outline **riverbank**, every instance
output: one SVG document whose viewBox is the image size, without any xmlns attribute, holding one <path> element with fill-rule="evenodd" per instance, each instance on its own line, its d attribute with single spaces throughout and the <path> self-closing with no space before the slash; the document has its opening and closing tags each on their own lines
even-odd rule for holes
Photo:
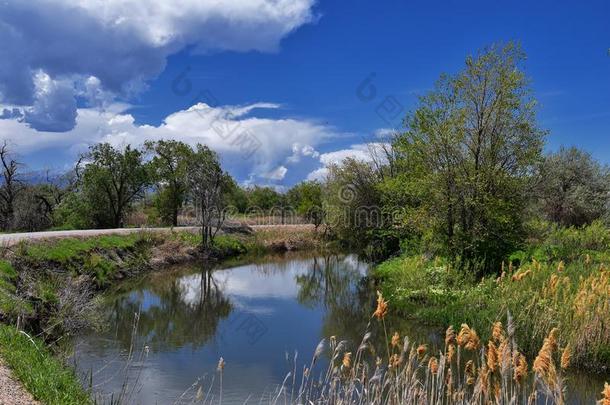
<svg viewBox="0 0 610 405">
<path fill-rule="evenodd" d="M 571 367 L 606 374 L 610 372 L 610 280 L 610 231 L 599 223 L 582 229 L 547 229 L 535 240 L 530 241 L 523 251 L 516 252 L 497 274 L 477 279 L 473 272 L 455 268 L 444 258 L 432 258 L 422 255 L 410 255 L 391 259 L 378 266 L 374 272 L 381 289 L 399 315 L 441 327 L 452 324 L 456 329 L 464 322 L 476 329 L 484 340 L 490 339 L 488 326 L 496 321 L 506 322 L 508 312 L 512 315 L 518 344 L 530 356 L 535 354 L 553 328 L 558 328 L 558 338 L 572 353 Z"/>
<path fill-rule="evenodd" d="M 203 256 L 198 248 L 200 236 L 192 230 L 179 230 L 158 232 L 145 231 L 80 238 L 65 238 L 30 242 L 22 241 L 13 246 L 5 247 L 1 253 L 0 270 L 0 345 L 0 357 L 35 398 L 45 403 L 85 403 L 89 395 L 81 386 L 75 373 L 54 355 L 57 342 L 70 338 L 76 331 L 96 323 L 97 296 L 118 282 L 152 271 L 160 270 L 169 265 L 197 260 L 216 261 L 247 254 L 318 248 L 322 244 L 313 227 L 305 226 L 275 227 L 262 227 L 251 232 L 230 230 L 217 236 L 212 251 Z"/>
</svg>

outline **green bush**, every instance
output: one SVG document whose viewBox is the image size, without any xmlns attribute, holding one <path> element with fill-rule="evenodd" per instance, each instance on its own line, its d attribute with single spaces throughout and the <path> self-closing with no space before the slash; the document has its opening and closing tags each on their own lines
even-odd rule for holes
<svg viewBox="0 0 610 405">
<path fill-rule="evenodd" d="M 246 253 L 247 249 L 245 245 L 239 240 L 233 237 L 225 235 L 219 235 L 214 238 L 212 249 L 213 249 L 213 255 L 220 258 L 223 258 L 241 255 Z"/>
</svg>

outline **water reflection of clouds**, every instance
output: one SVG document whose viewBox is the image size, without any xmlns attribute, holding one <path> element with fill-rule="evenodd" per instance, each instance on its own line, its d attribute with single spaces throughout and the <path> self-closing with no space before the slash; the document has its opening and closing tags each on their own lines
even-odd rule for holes
<svg viewBox="0 0 610 405">
<path fill-rule="evenodd" d="M 298 295 L 299 287 L 295 282 L 295 277 L 308 273 L 314 265 L 314 259 L 306 260 L 292 260 L 281 263 L 261 264 L 252 264 L 225 269 L 214 272 L 213 277 L 219 288 L 225 294 L 231 296 L 232 302 L 252 312 L 257 311 L 261 313 L 268 312 L 271 308 L 258 308 L 251 302 L 245 303 L 241 298 L 249 300 L 262 298 L 269 299 L 293 299 Z M 178 282 L 183 292 L 182 300 L 186 303 L 197 303 L 201 293 L 200 274 L 183 276 Z M 347 270 L 353 271 L 365 275 L 370 265 L 359 260 L 356 255 L 348 255 L 341 259 Z M 318 264 L 324 261 L 319 260 Z"/>
</svg>

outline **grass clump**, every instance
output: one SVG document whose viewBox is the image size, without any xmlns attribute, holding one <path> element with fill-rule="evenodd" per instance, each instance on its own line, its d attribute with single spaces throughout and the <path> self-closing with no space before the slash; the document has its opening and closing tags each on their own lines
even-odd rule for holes
<svg viewBox="0 0 610 405">
<path fill-rule="evenodd" d="M 82 387 L 74 371 L 65 366 L 46 349 L 43 341 L 28 336 L 11 326 L 0 324 L 0 354 L 3 360 L 12 370 L 14 374 L 23 384 L 28 391 L 38 400 L 46 404 L 87 404 L 92 403 L 90 396 Z"/>
<path fill-rule="evenodd" d="M 70 238 L 60 239 L 38 244 L 34 244 L 28 245 L 25 249 L 25 253 L 29 258 L 39 261 L 50 261 L 64 264 L 76 259 L 93 250 L 132 249 L 142 240 L 142 236 L 137 234 L 129 234 L 125 235 L 107 235 L 89 238 Z"/>
</svg>

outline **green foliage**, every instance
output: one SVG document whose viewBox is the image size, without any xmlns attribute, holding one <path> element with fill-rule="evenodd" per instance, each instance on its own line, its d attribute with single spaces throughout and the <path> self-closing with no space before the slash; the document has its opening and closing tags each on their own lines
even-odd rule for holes
<svg viewBox="0 0 610 405">
<path fill-rule="evenodd" d="M 322 207 L 322 185 L 316 181 L 304 181 L 294 186 L 288 191 L 286 196 L 288 204 L 299 216 L 303 217 L 308 221 L 312 223 L 317 227 L 323 222 L 325 216 Z"/>
<path fill-rule="evenodd" d="M 565 226 L 579 226 L 590 223 L 596 219 L 602 218 L 606 214 L 610 192 L 610 174 L 607 167 L 595 161 L 590 154 L 574 147 L 568 148 L 562 147 L 558 152 L 546 156 L 540 168 L 539 183 L 536 188 L 537 209 L 549 220 Z"/>
<path fill-rule="evenodd" d="M 72 192 L 67 194 L 57 206 L 53 213 L 53 222 L 55 226 L 55 229 L 67 230 L 76 229 L 89 229 L 94 226 L 92 209 L 88 201 L 82 198 L 82 196 Z"/>
<path fill-rule="evenodd" d="M 423 322 L 441 326 L 452 325 L 457 327 L 462 323 L 467 323 L 478 331 L 484 340 L 488 338 L 488 325 L 497 320 L 505 321 L 507 312 L 512 314 L 520 347 L 531 355 L 535 354 L 552 328 L 558 327 L 563 341 L 572 347 L 574 365 L 593 368 L 606 364 L 610 345 L 610 313 L 607 308 L 610 294 L 610 273 L 603 265 L 610 262 L 610 231 L 597 222 L 588 227 L 564 229 L 548 224 L 543 233 L 531 240 L 528 249 L 514 254 L 519 260 L 503 266 L 504 273 L 499 277 L 476 278 L 476 268 L 469 271 L 458 270 L 452 265 L 453 261 L 441 258 L 429 259 L 422 255 L 406 256 L 388 260 L 375 268 L 375 274 L 380 280 L 383 293 L 400 313 Z"/>
<path fill-rule="evenodd" d="M 126 213 L 131 209 L 133 202 L 142 197 L 145 190 L 151 183 L 150 166 L 143 161 L 143 153 L 137 149 L 132 149 L 129 145 L 123 150 L 119 150 L 106 143 L 93 145 L 86 157 L 89 161 L 82 175 L 82 195 L 90 209 L 91 218 L 96 226 L 102 228 L 113 227 L 117 228 L 122 226 Z"/>
<path fill-rule="evenodd" d="M 56 404 L 60 405 L 69 404 L 79 405 L 92 403 L 90 396 L 82 387 L 74 371 L 64 365 L 51 354 L 40 339 L 30 337 L 10 326 L 0 324 L 0 354 L 3 360 L 12 370 L 15 375 L 23 384 L 28 391 L 38 400 L 49 405 Z"/>
<path fill-rule="evenodd" d="M 233 257 L 241 255 L 246 253 L 247 249 L 245 245 L 239 240 L 233 237 L 225 235 L 220 235 L 215 238 L 214 239 L 212 247 L 212 254 L 217 257 L 222 258 Z"/>
<path fill-rule="evenodd" d="M 178 212 L 183 205 L 186 199 L 188 190 L 186 180 L 187 170 L 189 162 L 194 152 L 190 146 L 182 142 L 173 140 L 162 140 L 155 142 L 146 142 L 146 149 L 154 153 L 151 163 L 151 168 L 153 179 L 158 185 L 158 192 L 155 199 L 155 204 L 164 224 L 177 226 Z"/>
<path fill-rule="evenodd" d="M 491 47 L 475 57 L 467 57 L 465 70 L 454 76 L 442 76 L 433 91 L 421 98 L 418 109 L 406 119 L 407 131 L 395 139 L 398 172 L 403 174 L 402 181 L 406 182 L 407 195 L 400 196 L 417 204 L 411 207 L 416 217 L 410 222 L 421 227 L 420 234 L 431 230 L 437 245 L 443 248 L 442 253 L 466 263 L 470 261 L 484 263 L 487 271 L 497 267 L 506 254 L 515 248 L 524 235 L 522 226 L 529 176 L 540 158 L 544 135 L 536 124 L 534 104 L 525 76 L 519 67 L 525 56 L 516 46 L 509 44 L 503 47 Z"/>
<path fill-rule="evenodd" d="M 274 208 L 280 207 L 282 204 L 282 196 L 276 191 L 270 187 L 255 186 L 246 190 L 248 200 L 248 204 L 249 208 L 253 209 L 257 209 L 265 211 L 268 211 Z"/>
</svg>

